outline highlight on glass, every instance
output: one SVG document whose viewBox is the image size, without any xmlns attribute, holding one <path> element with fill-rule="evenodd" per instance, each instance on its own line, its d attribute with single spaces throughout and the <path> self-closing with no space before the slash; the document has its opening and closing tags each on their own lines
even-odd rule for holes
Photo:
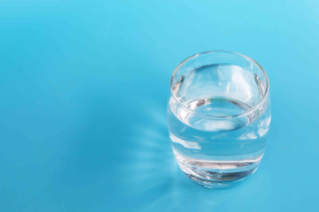
<svg viewBox="0 0 319 212">
<path fill-rule="evenodd" d="M 168 121 L 169 133 L 174 154 L 181 169 L 188 177 L 197 183 L 209 188 L 226 188 L 237 184 L 255 172 L 263 156 L 266 145 L 271 116 L 269 89 L 269 81 L 266 73 L 260 65 L 252 59 L 244 55 L 228 51 L 210 51 L 197 54 L 186 59 L 173 72 L 170 83 L 171 95 L 168 106 Z"/>
</svg>

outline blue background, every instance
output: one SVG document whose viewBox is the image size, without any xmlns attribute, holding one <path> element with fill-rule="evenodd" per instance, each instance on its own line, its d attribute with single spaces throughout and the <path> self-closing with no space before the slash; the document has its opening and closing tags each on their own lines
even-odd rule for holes
<svg viewBox="0 0 319 212">
<path fill-rule="evenodd" d="M 30 1 L 2 0 L 0 4 L 0 205 L 0 211 L 38 212 L 85 211 L 246 211 L 319 211 L 318 165 L 319 161 L 319 68 L 319 0 L 290 1 L 267 1 L 243 0 L 217 1 L 205 0 L 117 1 L 105 0 L 78 1 L 62 0 Z M 181 173 L 172 155 L 167 130 L 166 106 L 169 95 L 169 78 L 175 67 L 187 57 L 196 53 L 216 49 L 235 51 L 251 57 L 260 63 L 269 74 L 272 103 L 272 128 L 266 152 L 258 171 L 245 182 L 235 188 L 224 190 L 212 190 L 198 186 Z"/>
</svg>

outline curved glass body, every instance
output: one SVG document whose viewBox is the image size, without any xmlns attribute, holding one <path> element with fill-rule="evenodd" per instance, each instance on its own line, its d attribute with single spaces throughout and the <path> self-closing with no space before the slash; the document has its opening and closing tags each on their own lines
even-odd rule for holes
<svg viewBox="0 0 319 212">
<path fill-rule="evenodd" d="M 173 150 L 178 163 L 183 172 L 194 181 L 206 187 L 213 188 L 222 188 L 234 185 L 241 181 L 256 170 L 265 150 L 271 117 L 268 77 L 260 65 L 249 57 L 234 52 L 222 51 L 212 51 L 197 54 L 185 60 L 177 67 L 172 75 L 170 84 L 171 96 L 168 106 L 168 125 Z"/>
</svg>

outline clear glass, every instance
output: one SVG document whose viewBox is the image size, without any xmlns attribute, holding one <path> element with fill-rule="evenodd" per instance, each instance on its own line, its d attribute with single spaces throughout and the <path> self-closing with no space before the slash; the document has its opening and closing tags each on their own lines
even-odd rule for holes
<svg viewBox="0 0 319 212">
<path fill-rule="evenodd" d="M 211 188 L 223 188 L 235 185 L 251 174 L 255 172 L 264 154 L 271 117 L 268 77 L 262 67 L 252 59 L 242 54 L 226 51 L 211 51 L 197 54 L 188 58 L 179 65 L 173 73 L 170 81 L 171 95 L 168 106 L 168 119 L 169 133 L 172 143 L 173 152 L 182 171 L 191 179 L 203 186 Z"/>
</svg>

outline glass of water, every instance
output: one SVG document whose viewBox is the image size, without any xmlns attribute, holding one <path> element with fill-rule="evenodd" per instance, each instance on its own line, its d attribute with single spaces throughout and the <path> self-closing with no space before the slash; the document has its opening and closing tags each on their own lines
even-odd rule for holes
<svg viewBox="0 0 319 212">
<path fill-rule="evenodd" d="M 197 54 L 186 59 L 173 72 L 170 83 L 171 95 L 168 106 L 168 119 L 169 133 L 172 143 L 173 152 L 182 171 L 191 179 L 197 183 L 209 188 L 226 188 L 237 184 L 251 174 L 255 172 L 264 154 L 271 117 L 268 77 L 262 67 L 252 59 L 244 55 L 228 51 L 211 51 Z"/>
</svg>

